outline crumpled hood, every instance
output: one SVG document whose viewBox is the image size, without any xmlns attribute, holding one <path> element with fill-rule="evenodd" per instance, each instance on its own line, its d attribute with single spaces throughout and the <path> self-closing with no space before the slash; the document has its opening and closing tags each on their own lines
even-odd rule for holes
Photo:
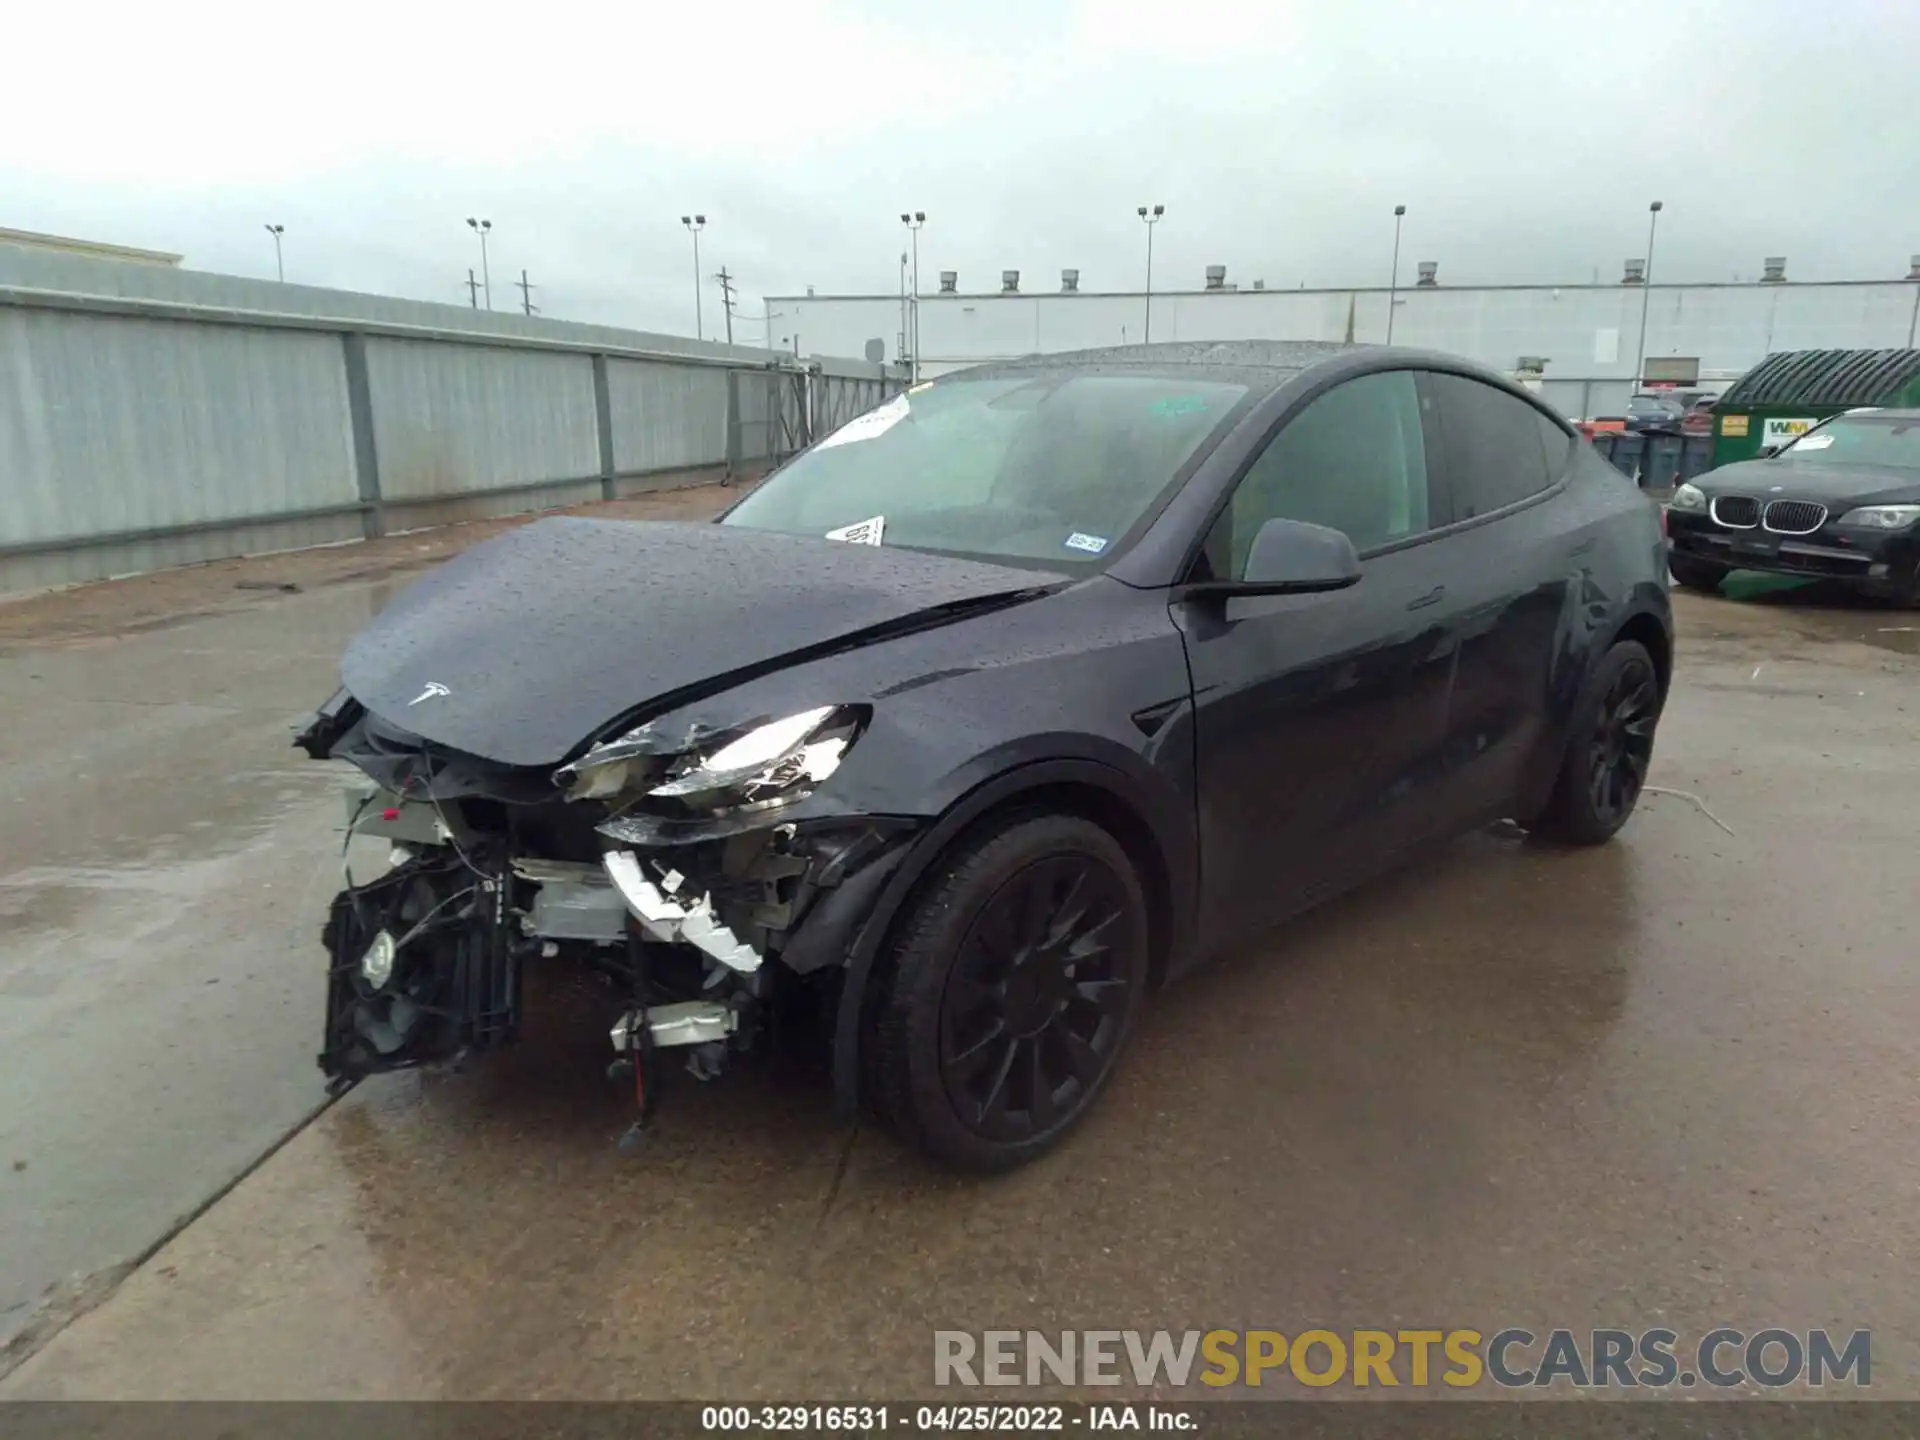
<svg viewBox="0 0 1920 1440">
<path fill-rule="evenodd" d="M 472 547 L 405 590 L 351 642 L 341 663 L 342 683 L 361 704 L 391 723 L 439 745 L 513 766 L 557 765 L 599 729 L 639 706 L 885 627 L 1046 587 L 1061 577 L 955 558 L 704 523 L 637 522 L 560 517 L 534 522 Z"/>
<path fill-rule="evenodd" d="M 1826 504 L 1835 510 L 1872 503 L 1912 503 L 1920 499 L 1920 472 L 1891 467 L 1822 463 L 1812 458 L 1795 462 L 1790 454 L 1779 458 L 1741 462 L 1716 469 L 1696 478 L 1694 483 L 1711 495 L 1733 493 L 1752 495 L 1762 500 L 1803 498 Z"/>
</svg>

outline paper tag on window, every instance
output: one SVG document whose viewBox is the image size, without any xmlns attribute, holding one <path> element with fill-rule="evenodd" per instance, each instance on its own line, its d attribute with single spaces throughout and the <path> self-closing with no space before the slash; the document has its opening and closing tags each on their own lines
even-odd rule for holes
<svg viewBox="0 0 1920 1440">
<path fill-rule="evenodd" d="M 877 438 L 905 418 L 909 412 L 909 401 L 904 393 L 891 401 L 852 420 L 821 440 L 813 447 L 817 450 Z"/>
<path fill-rule="evenodd" d="M 882 545 L 885 522 L 885 516 L 874 517 L 826 532 L 825 538 L 849 543 L 876 546 Z"/>
<path fill-rule="evenodd" d="M 1798 441 L 1792 448 L 1795 453 L 1802 452 L 1815 451 L 1829 447 L 1834 443 L 1834 437 L 1830 435 L 1810 435 Z"/>
</svg>

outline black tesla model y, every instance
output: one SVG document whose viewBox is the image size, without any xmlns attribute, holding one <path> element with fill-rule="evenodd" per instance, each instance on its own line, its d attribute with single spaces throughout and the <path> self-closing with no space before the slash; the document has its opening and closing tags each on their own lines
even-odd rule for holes
<svg viewBox="0 0 1920 1440">
<path fill-rule="evenodd" d="M 709 525 L 550 518 L 473 547 L 402 592 L 348 647 L 339 689 L 297 741 L 365 773 L 347 825 L 392 842 L 388 869 L 352 875 L 324 925 L 330 960 L 323 1068 L 334 1084 L 497 1047 L 517 1034 L 528 967 L 580 963 L 607 977 L 614 1071 L 635 1089 L 639 1139 L 668 1063 L 710 1080 L 742 1049 L 811 1031 L 843 1106 L 865 1105 L 918 1147 L 961 1168 L 1000 1169 L 1045 1151 L 1094 1103 L 1157 987 L 1198 961 L 1378 872 L 1418 846 L 1504 817 L 1559 842 L 1605 842 L 1630 815 L 1645 779 L 1672 658 L 1665 542 L 1658 510 L 1525 390 L 1449 356 L 1388 348 L 1242 343 L 1160 345 L 1041 357 L 965 371 L 916 387 L 814 444 Z"/>
</svg>

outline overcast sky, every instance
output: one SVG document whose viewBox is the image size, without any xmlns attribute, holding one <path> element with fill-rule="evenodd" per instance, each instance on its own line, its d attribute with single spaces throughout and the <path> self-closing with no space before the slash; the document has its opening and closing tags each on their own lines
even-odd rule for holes
<svg viewBox="0 0 1920 1440">
<path fill-rule="evenodd" d="M 702 267 L 736 274 L 754 342 L 763 294 L 895 291 L 903 208 L 928 212 L 919 250 L 923 289 L 954 267 L 964 289 L 993 288 L 1003 267 L 1048 290 L 1074 265 L 1085 289 L 1138 288 L 1144 266 L 1140 203 L 1167 206 L 1155 239 L 1155 287 L 1197 287 L 1208 262 L 1272 287 L 1385 283 L 1395 205 L 1408 206 L 1401 269 L 1437 259 L 1443 283 L 1617 280 L 1623 258 L 1644 254 L 1648 200 L 1663 199 L 1656 279 L 1753 279 L 1764 255 L 1787 254 L 1793 279 L 1899 277 L 1920 244 L 1920 94 L 1913 81 L 1920 8 L 1913 0 L 1740 0 L 1652 3 L 1343 0 L 1218 4 L 1205 0 L 963 0 L 942 5 L 801 0 L 433 7 L 386 2 L 121 5 L 21 4 L 8 13 L 0 94 L 0 224 L 182 252 L 191 267 L 272 276 L 268 220 L 284 224 L 288 280 L 459 302 L 478 250 L 464 216 L 491 217 L 495 306 L 519 303 L 507 280 L 528 269 L 539 306 L 559 317 L 691 332 L 693 264 L 681 213 L 705 212 Z"/>
</svg>

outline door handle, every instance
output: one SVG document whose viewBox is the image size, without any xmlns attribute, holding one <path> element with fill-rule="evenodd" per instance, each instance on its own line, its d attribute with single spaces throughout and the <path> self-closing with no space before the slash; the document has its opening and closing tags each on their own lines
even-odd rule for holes
<svg viewBox="0 0 1920 1440">
<path fill-rule="evenodd" d="M 1409 611 L 1420 609 L 1437 603 L 1444 597 L 1445 591 L 1444 585 L 1437 585 L 1430 592 L 1408 603 L 1406 607 Z"/>
</svg>

